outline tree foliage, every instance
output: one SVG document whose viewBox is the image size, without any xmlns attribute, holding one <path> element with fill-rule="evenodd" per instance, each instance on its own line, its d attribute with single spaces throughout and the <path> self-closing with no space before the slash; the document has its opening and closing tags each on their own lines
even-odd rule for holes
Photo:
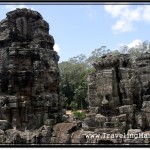
<svg viewBox="0 0 150 150">
<path fill-rule="evenodd" d="M 130 54 L 131 59 L 134 60 L 138 57 L 143 53 L 148 52 L 150 52 L 150 42 L 146 41 L 145 41 L 141 43 L 138 43 L 140 44 L 133 46 L 135 47 L 129 47 L 125 45 L 120 47 L 120 51 L 119 49 L 120 53 L 126 53 Z"/>
<path fill-rule="evenodd" d="M 89 71 L 88 67 L 87 67 L 86 63 L 82 62 L 84 61 L 80 59 L 80 55 L 78 59 L 78 57 L 68 60 L 70 61 L 60 63 L 59 65 L 61 78 L 60 87 L 60 89 L 61 93 L 66 100 L 66 107 L 69 108 L 72 101 L 78 103 L 78 108 L 84 107 L 84 109 L 87 105 L 86 101 L 87 83 L 87 78 Z M 68 98 L 65 98 L 66 97 Z"/>
</svg>

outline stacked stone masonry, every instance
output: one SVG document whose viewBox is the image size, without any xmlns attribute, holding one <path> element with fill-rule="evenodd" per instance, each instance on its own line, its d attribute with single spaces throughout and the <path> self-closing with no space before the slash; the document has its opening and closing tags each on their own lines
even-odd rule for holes
<svg viewBox="0 0 150 150">
<path fill-rule="evenodd" d="M 5 130 L 9 129 L 14 130 L 16 129 L 23 132 L 27 130 L 30 131 L 35 130 L 48 123 L 51 122 L 54 124 L 61 121 L 61 107 L 60 103 L 58 85 L 59 87 L 59 76 L 58 63 L 59 57 L 53 49 L 54 43 L 54 39 L 49 33 L 49 25 L 42 17 L 38 12 L 27 9 L 17 9 L 7 13 L 7 17 L 0 22 L 0 106 L 0 129 Z"/>
<path fill-rule="evenodd" d="M 115 134 L 115 131 L 118 130 L 118 133 L 125 134 L 130 133 L 144 133 L 150 130 L 150 125 L 150 91 L 150 53 L 144 53 L 133 62 L 128 54 L 122 54 L 115 56 L 109 55 L 102 57 L 100 61 L 97 61 L 93 64 L 97 72 L 89 75 L 88 80 L 88 89 L 89 113 L 85 119 L 83 128 L 86 128 L 83 130 L 91 130 L 95 134 L 101 133 L 101 131 L 105 132 L 109 134 L 111 129 L 111 132 Z M 144 139 L 134 140 L 130 139 L 125 139 L 120 142 L 123 143 L 145 143 Z M 119 143 L 119 141 L 113 141 L 110 139 L 111 142 L 115 143 Z M 99 141 L 93 141 L 96 143 L 102 143 Z"/>
<path fill-rule="evenodd" d="M 115 56 L 110 55 L 104 56 L 93 64 L 96 72 L 88 76 L 88 93 L 89 113 L 86 114 L 86 118 L 82 121 L 70 119 L 63 121 L 63 115 L 62 106 L 63 100 L 60 100 L 59 93 L 59 74 L 58 63 L 59 57 L 53 49 L 54 43 L 54 39 L 49 33 L 49 25 L 38 12 L 27 9 L 17 9 L 7 13 L 7 17 L 0 22 L 0 144 L 115 144 L 150 143 L 148 138 L 129 139 L 131 138 L 122 139 L 124 138 L 90 138 L 91 135 L 96 135 L 105 133 L 114 134 L 119 134 L 150 133 L 150 54 L 148 53 L 143 54 L 133 63 L 128 54 L 123 54 Z"/>
</svg>

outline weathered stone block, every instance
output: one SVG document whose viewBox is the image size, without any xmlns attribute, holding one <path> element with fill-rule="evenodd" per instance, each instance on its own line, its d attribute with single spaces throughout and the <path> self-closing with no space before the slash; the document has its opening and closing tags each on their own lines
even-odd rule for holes
<svg viewBox="0 0 150 150">
<path fill-rule="evenodd" d="M 150 107 L 150 101 L 143 101 L 142 108 L 143 109 L 148 107 L 149 109 Z"/>
<path fill-rule="evenodd" d="M 49 119 L 45 120 L 44 124 L 47 126 L 53 126 L 56 122 L 56 120 L 52 119 Z"/>
<path fill-rule="evenodd" d="M 114 116 L 111 118 L 111 122 L 114 123 L 114 127 L 116 128 L 120 127 L 120 122 L 122 121 L 120 121 L 118 116 Z"/>
<path fill-rule="evenodd" d="M 105 122 L 104 124 L 104 128 L 114 128 L 115 127 L 115 123 L 113 122 Z"/>
<path fill-rule="evenodd" d="M 104 125 L 107 120 L 108 119 L 104 116 L 100 114 L 97 114 L 95 117 L 95 126 L 99 127 L 99 128 L 104 126 Z"/>
<path fill-rule="evenodd" d="M 123 105 L 132 105 L 133 104 L 133 100 L 129 99 L 123 99 L 122 102 Z"/>
<path fill-rule="evenodd" d="M 86 143 L 87 140 L 85 135 L 84 134 L 83 130 L 79 130 L 74 132 L 73 132 L 71 136 L 71 143 L 73 144 L 77 144 L 81 143 L 82 144 Z"/>
<path fill-rule="evenodd" d="M 127 133 L 128 134 L 137 134 L 142 132 L 142 130 L 140 129 L 129 129 Z"/>
<path fill-rule="evenodd" d="M 94 127 L 95 125 L 95 118 L 96 114 L 94 113 L 92 114 L 87 114 L 85 120 L 84 118 L 84 123 L 88 125 L 90 127 Z"/>
<path fill-rule="evenodd" d="M 99 107 L 89 107 L 89 109 L 90 113 L 94 113 L 98 114 L 99 112 Z"/>
<path fill-rule="evenodd" d="M 119 110 L 120 114 L 133 113 L 134 111 L 133 110 L 133 106 L 131 105 L 125 105 L 120 107 L 119 106 Z"/>
<path fill-rule="evenodd" d="M 143 98 L 143 101 L 150 101 L 150 95 L 145 95 L 141 98 Z"/>
<path fill-rule="evenodd" d="M 23 135 L 24 133 L 20 131 L 14 129 L 10 129 L 5 131 L 6 135 L 6 139 L 5 143 L 8 144 L 21 144 L 23 141 Z"/>
<path fill-rule="evenodd" d="M 124 133 L 125 133 L 125 131 L 127 127 L 127 122 L 125 121 L 123 122 L 121 122 L 120 125 L 121 128 Z"/>
<path fill-rule="evenodd" d="M 137 127 L 138 128 L 143 130 L 145 127 L 146 120 L 145 119 L 145 114 L 141 112 L 137 113 L 136 112 L 135 117 Z"/>
<path fill-rule="evenodd" d="M 0 130 L 0 144 L 4 144 L 5 138 L 5 134 L 3 130 Z"/>
<path fill-rule="evenodd" d="M 135 143 L 139 144 L 142 144 L 144 140 L 144 138 L 139 138 L 139 133 L 142 133 L 141 129 L 129 129 L 127 135 L 128 138 L 124 138 L 123 140 L 126 145 L 127 143 L 130 144 L 137 144 Z"/>
<path fill-rule="evenodd" d="M 150 137 L 149 139 L 150 135 L 150 131 L 148 130 L 149 131 L 145 131 L 141 133 L 141 137 L 144 137 L 144 139 L 143 143 L 145 144 L 149 144 L 150 142 Z"/>
<path fill-rule="evenodd" d="M 119 121 L 122 122 L 126 122 L 127 118 L 127 115 L 126 114 L 122 114 L 118 116 Z"/>
<path fill-rule="evenodd" d="M 149 128 L 150 126 L 150 113 L 149 112 L 147 113 L 146 111 L 145 115 L 146 127 Z"/>
<path fill-rule="evenodd" d="M 60 131 L 65 133 L 66 134 L 72 133 L 73 132 L 77 130 L 77 124 L 73 123 L 60 123 L 56 124 L 53 128 L 54 131 Z"/>
<path fill-rule="evenodd" d="M 89 74 L 88 77 L 87 81 L 90 82 L 95 82 L 96 75 L 94 74 Z"/>
<path fill-rule="evenodd" d="M 6 130 L 9 128 L 9 124 L 7 120 L 0 120 L 0 129 L 5 131 Z"/>
</svg>

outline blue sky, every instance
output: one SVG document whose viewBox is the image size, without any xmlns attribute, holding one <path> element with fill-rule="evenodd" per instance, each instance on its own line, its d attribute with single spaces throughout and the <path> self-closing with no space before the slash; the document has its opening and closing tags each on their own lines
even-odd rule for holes
<svg viewBox="0 0 150 150">
<path fill-rule="evenodd" d="M 130 3 L 127 5 L 121 5 L 124 3 L 118 3 L 118 5 L 109 5 L 106 2 L 105 5 L 47 5 L 49 4 L 43 5 L 28 5 L 25 3 L 19 3 L 16 5 L 11 5 L 8 3 L 10 5 L 0 5 L 0 20 L 6 18 L 6 13 L 11 10 L 18 8 L 24 8 L 24 7 L 32 9 L 39 12 L 43 17 L 50 25 L 50 29 L 49 33 L 54 37 L 55 41 L 55 49 L 58 53 L 60 57 L 60 62 L 68 60 L 68 59 L 81 54 L 85 54 L 88 57 L 94 49 L 98 48 L 102 46 L 107 46 L 109 49 L 114 50 L 118 49 L 122 45 L 128 45 L 129 47 L 133 47 L 141 42 L 146 40 L 150 41 L 150 5 L 130 5 Z"/>
</svg>

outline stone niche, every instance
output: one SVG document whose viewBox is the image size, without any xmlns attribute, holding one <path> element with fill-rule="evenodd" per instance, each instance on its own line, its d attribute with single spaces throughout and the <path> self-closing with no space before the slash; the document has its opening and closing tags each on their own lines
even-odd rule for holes
<svg viewBox="0 0 150 150">
<path fill-rule="evenodd" d="M 44 124 L 49 125 L 56 124 L 57 122 L 61 122 L 62 115 L 61 108 L 61 104 L 59 96 L 59 92 L 58 88 L 59 84 L 59 74 L 58 63 L 59 57 L 56 52 L 53 48 L 54 44 L 53 36 L 49 35 L 49 25 L 42 17 L 38 12 L 27 9 L 17 9 L 7 13 L 6 18 L 0 22 L 0 129 L 4 130 L 9 129 L 16 129 L 22 131 L 29 130 L 33 130 L 39 128 Z"/>
</svg>

